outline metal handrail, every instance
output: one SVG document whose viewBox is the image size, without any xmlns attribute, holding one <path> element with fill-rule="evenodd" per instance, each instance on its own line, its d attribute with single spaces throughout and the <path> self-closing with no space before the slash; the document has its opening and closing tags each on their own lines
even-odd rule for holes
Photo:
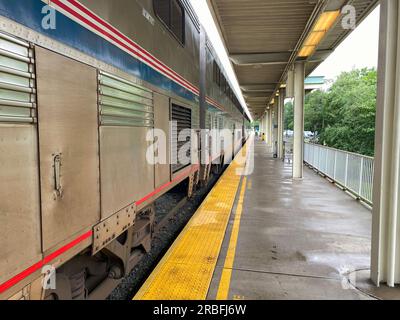
<svg viewBox="0 0 400 320">
<path fill-rule="evenodd" d="M 374 158 L 355 153 L 345 151 L 320 145 L 308 143 L 304 143 L 304 162 L 332 180 L 336 183 L 340 185 L 348 191 L 352 193 L 359 199 L 371 205 L 373 204 L 373 187 L 374 165 Z"/>
</svg>

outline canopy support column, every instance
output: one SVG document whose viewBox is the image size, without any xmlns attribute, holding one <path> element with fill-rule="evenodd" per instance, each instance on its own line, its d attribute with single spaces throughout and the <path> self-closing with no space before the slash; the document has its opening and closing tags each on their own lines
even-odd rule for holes
<svg viewBox="0 0 400 320">
<path fill-rule="evenodd" d="M 400 24 L 400 3 L 396 0 L 381 0 L 380 36 L 378 74 L 378 84 L 375 151 L 375 163 L 374 178 L 372 244 L 371 261 L 371 278 L 376 285 L 384 283 L 391 287 L 400 282 L 400 235 L 399 231 L 400 209 L 399 195 L 400 189 L 400 87 L 400 34 L 399 30 Z"/>
<path fill-rule="evenodd" d="M 283 158 L 283 154 L 284 128 L 284 93 L 282 89 L 279 94 L 278 111 L 278 158 L 281 159 Z"/>
<path fill-rule="evenodd" d="M 304 86 L 305 76 L 305 61 L 300 61 L 295 63 L 294 78 L 294 130 L 293 153 L 293 178 L 298 179 L 303 179 L 303 155 L 304 133 L 304 106 L 305 90 Z"/>
<path fill-rule="evenodd" d="M 268 127 L 269 131 L 268 135 L 269 134 L 268 146 L 271 148 L 273 148 L 273 140 L 274 142 L 273 131 L 274 131 L 273 126 L 274 121 L 273 120 L 273 111 L 270 106 L 270 109 L 268 111 L 269 116 L 268 121 L 269 119 Z"/>
</svg>

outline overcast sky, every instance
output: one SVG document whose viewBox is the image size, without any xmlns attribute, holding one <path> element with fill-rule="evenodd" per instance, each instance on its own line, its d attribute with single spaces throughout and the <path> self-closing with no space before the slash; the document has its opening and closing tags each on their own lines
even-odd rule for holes
<svg viewBox="0 0 400 320">
<path fill-rule="evenodd" d="M 376 67 L 378 58 L 379 24 L 379 6 L 369 15 L 336 50 L 333 54 L 314 71 L 312 75 L 324 76 L 328 79 L 335 79 L 342 71 L 351 71 L 353 68 Z M 191 3 L 201 22 L 205 28 L 209 38 L 226 70 L 236 93 L 238 94 L 243 105 L 246 106 L 234 72 L 217 29 L 207 5 L 206 0 L 190 0 Z"/>
<path fill-rule="evenodd" d="M 354 68 L 377 67 L 378 57 L 379 29 L 379 7 L 378 7 L 345 39 L 345 40 L 328 59 L 324 62 L 314 71 L 312 75 L 324 76 L 329 79 L 335 79 L 342 71 L 350 71 Z"/>
</svg>

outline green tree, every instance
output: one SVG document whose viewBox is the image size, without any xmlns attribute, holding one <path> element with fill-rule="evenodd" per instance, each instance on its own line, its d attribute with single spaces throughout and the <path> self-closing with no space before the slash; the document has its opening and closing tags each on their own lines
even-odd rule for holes
<svg viewBox="0 0 400 320">
<path fill-rule="evenodd" d="M 288 102 L 285 104 L 284 115 L 284 129 L 287 130 L 293 130 L 294 126 L 294 107 L 292 102 Z"/>
<path fill-rule="evenodd" d="M 377 73 L 376 69 L 368 69 L 366 68 L 342 73 L 333 84 L 328 91 L 317 90 L 308 94 L 305 99 L 305 130 L 316 133 L 318 142 L 342 150 L 373 156 L 374 152 L 375 128 Z M 293 104 L 290 102 L 285 104 L 285 130 L 293 130 Z"/>
<path fill-rule="evenodd" d="M 324 131 L 325 127 L 328 122 L 326 111 L 327 103 L 327 95 L 324 91 L 316 90 L 307 95 L 305 99 L 305 130 L 320 134 Z"/>
<path fill-rule="evenodd" d="M 327 128 L 321 133 L 321 139 L 329 146 L 348 151 L 373 156 L 374 152 L 375 126 L 376 102 L 376 94 L 377 72 L 373 69 L 361 69 L 341 74 L 328 92 L 327 100 L 328 116 L 329 119 Z"/>
</svg>

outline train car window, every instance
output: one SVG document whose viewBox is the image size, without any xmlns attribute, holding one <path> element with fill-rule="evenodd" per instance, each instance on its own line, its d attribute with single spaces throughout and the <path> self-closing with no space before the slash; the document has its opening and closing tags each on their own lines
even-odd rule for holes
<svg viewBox="0 0 400 320">
<path fill-rule="evenodd" d="M 214 61 L 213 66 L 213 79 L 214 83 L 218 83 L 218 66 L 216 62 L 217 61 Z"/>
<path fill-rule="evenodd" d="M 178 2 L 179 1 L 172 1 L 171 6 L 171 30 L 180 41 L 182 43 L 184 43 L 184 10 Z"/>
<path fill-rule="evenodd" d="M 168 26 L 172 25 L 171 24 L 170 13 L 170 1 L 160 0 L 154 0 L 154 7 L 156 15 Z"/>
<path fill-rule="evenodd" d="M 215 83 L 219 86 L 220 86 L 221 80 L 221 72 L 219 67 L 216 61 L 214 61 L 213 70 L 213 79 Z"/>
<path fill-rule="evenodd" d="M 185 13 L 184 9 L 179 0 L 153 0 L 154 10 L 157 16 L 181 44 L 185 44 Z"/>
</svg>

